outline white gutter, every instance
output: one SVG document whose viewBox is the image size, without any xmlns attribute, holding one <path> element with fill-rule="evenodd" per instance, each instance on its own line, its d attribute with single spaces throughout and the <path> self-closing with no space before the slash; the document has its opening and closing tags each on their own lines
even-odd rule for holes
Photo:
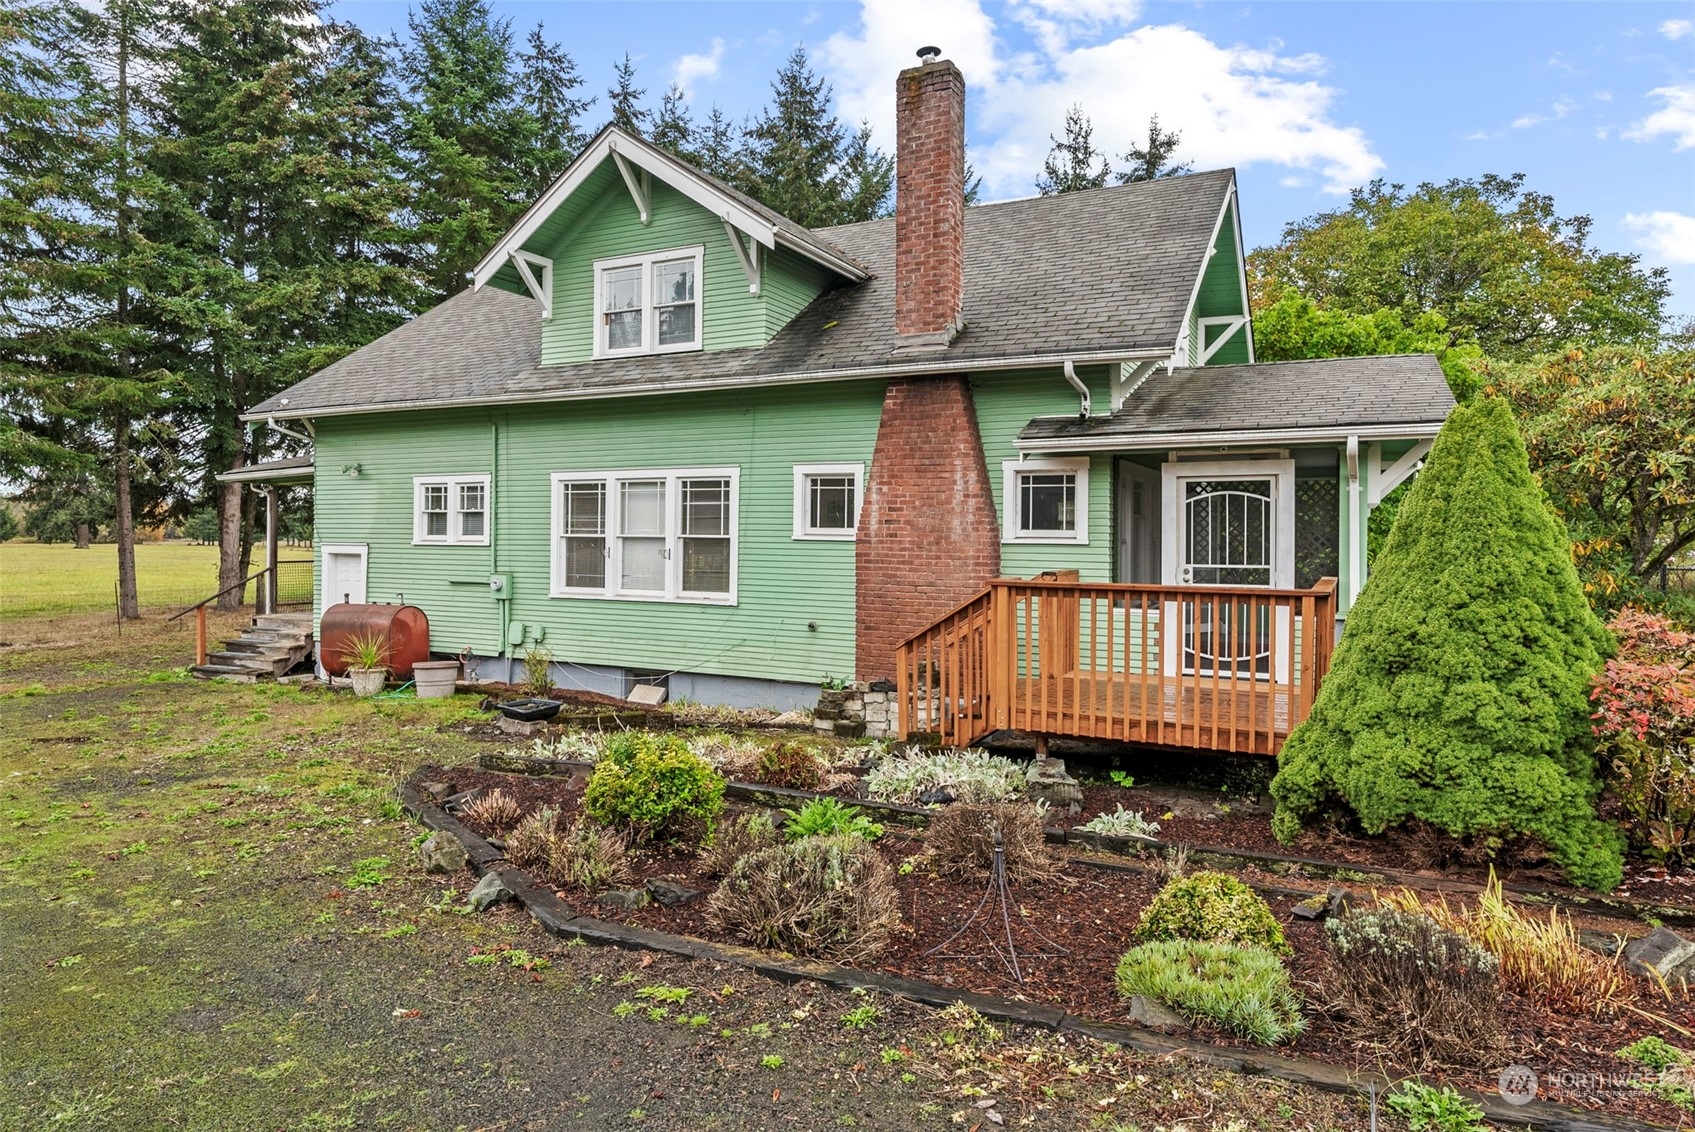
<svg viewBox="0 0 1695 1132">
<path fill-rule="evenodd" d="M 933 373 L 984 373 L 1065 365 L 1095 365 L 1151 359 L 1162 360 L 1169 356 L 1170 348 L 1150 348 L 1138 351 L 1119 350 L 1086 354 L 1049 354 L 975 361 L 943 358 L 933 361 L 906 361 L 896 364 L 764 375 L 742 378 L 706 377 L 670 382 L 656 386 L 625 387 L 591 386 L 577 389 L 525 391 L 484 397 L 440 398 L 413 401 L 296 408 L 244 414 L 241 420 L 299 419 L 383 412 L 614 399 L 680 393 L 909 376 Z"/>
<path fill-rule="evenodd" d="M 286 436 L 297 439 L 309 444 L 313 444 L 315 440 L 313 436 L 294 431 L 277 424 L 274 414 L 268 414 L 265 419 L 265 424 L 272 429 Z M 252 418 L 245 417 L 242 419 L 247 420 Z"/>
<path fill-rule="evenodd" d="M 1349 435 L 1346 441 L 1346 458 L 1348 482 L 1350 526 L 1349 536 L 1349 558 L 1350 568 L 1347 598 L 1347 605 L 1350 610 L 1360 591 L 1364 566 L 1365 520 L 1361 505 L 1360 460 L 1360 435 Z"/>
<path fill-rule="evenodd" d="M 1220 448 L 1240 445 L 1301 444 L 1341 444 L 1350 440 L 1415 440 L 1435 437 L 1443 422 L 1434 421 L 1345 428 L 1275 429 L 1132 434 L 1116 433 L 1070 438 L 1022 439 L 1018 442 L 1021 449 L 1035 453 L 1092 452 L 1172 448 Z M 1067 417 L 1039 419 L 1074 420 Z"/>
<path fill-rule="evenodd" d="M 1063 365 L 1063 372 L 1066 379 L 1079 394 L 1081 400 L 1079 418 L 1086 420 L 1090 417 L 1091 398 L 1088 386 L 1077 376 L 1073 359 L 1065 358 Z"/>
</svg>

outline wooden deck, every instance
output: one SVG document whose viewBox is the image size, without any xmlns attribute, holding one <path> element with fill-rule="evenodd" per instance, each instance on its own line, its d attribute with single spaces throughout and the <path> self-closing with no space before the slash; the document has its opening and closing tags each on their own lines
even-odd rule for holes
<svg viewBox="0 0 1695 1132">
<path fill-rule="evenodd" d="M 1285 590 L 1134 586 L 998 580 L 977 597 L 902 645 L 899 655 L 900 734 L 933 733 L 948 745 L 970 745 L 996 730 L 1013 729 L 1044 736 L 1073 737 L 1272 755 L 1306 716 L 1329 664 L 1334 638 L 1334 581 L 1327 578 L 1312 590 Z"/>
</svg>

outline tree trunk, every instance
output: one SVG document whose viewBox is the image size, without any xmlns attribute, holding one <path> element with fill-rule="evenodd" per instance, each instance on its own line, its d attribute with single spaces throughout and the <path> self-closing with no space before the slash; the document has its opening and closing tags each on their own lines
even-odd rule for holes
<svg viewBox="0 0 1695 1132">
<path fill-rule="evenodd" d="M 130 426 L 128 420 L 119 418 L 114 429 L 114 481 L 116 506 L 115 527 L 117 550 L 120 619 L 140 619 L 135 562 L 135 534 L 131 488 L 132 470 Z"/>
<path fill-rule="evenodd" d="M 91 541 L 91 536 L 89 524 L 85 522 L 78 522 L 76 526 L 76 536 L 75 549 L 89 549 Z"/>
<path fill-rule="evenodd" d="M 242 533 L 242 485 L 234 483 L 217 485 L 216 492 L 219 527 L 219 565 L 218 590 L 234 587 L 245 577 L 241 553 Z M 238 609 L 243 603 L 243 591 L 236 587 L 218 599 L 216 608 L 226 611 Z M 245 463 L 239 454 L 235 466 L 240 467 Z"/>
</svg>

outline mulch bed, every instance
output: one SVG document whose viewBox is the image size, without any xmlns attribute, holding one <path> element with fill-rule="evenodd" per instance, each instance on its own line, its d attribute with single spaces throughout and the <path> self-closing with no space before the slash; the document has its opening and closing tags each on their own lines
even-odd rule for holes
<svg viewBox="0 0 1695 1132">
<path fill-rule="evenodd" d="M 986 881 L 944 879 L 919 866 L 897 880 L 906 926 L 878 964 L 887 973 L 967 990 L 1059 1006 L 1082 1017 L 1122 1021 L 1126 1008 L 1112 984 L 1117 960 L 1132 943 L 1131 928 L 1161 883 L 1155 871 L 1102 855 L 1073 855 L 1056 883 L 1015 887 L 1011 892 L 1018 908 L 1048 944 L 1020 925 L 1013 932 L 1025 978 L 1021 986 L 975 926 L 948 949 L 953 958 L 930 954 L 968 918 L 984 896 Z M 1618 1079 L 1640 1068 L 1613 1055 L 1613 1051 L 1646 1034 L 1655 1033 L 1678 1046 L 1690 1041 L 1674 1029 L 1630 1013 L 1611 1020 L 1553 1015 L 1534 1002 L 1505 991 L 1501 1011 L 1509 1035 L 1507 1048 L 1473 1071 L 1430 1075 L 1477 1092 L 1493 1092 L 1500 1067 L 1514 1062 L 1530 1065 L 1542 1076 L 1542 1098 L 1648 1121 L 1677 1125 L 1680 1110 L 1650 1094 L 1618 1085 Z M 457 768 L 430 768 L 421 777 L 448 783 L 456 791 L 499 786 L 528 810 L 543 803 L 559 807 L 566 822 L 579 813 L 583 778 L 542 777 Z M 588 915 L 640 927 L 732 943 L 707 925 L 704 898 L 670 909 L 656 903 L 631 912 L 618 912 L 580 892 L 564 890 L 562 897 Z M 1268 895 L 1296 955 L 1288 963 L 1293 980 L 1311 1001 L 1320 1001 L 1326 951 L 1322 925 L 1290 916 L 1298 896 Z M 1358 1048 L 1332 1020 L 1314 1012 L 1307 1033 L 1279 1051 L 1356 1069 L 1384 1068 L 1371 1050 Z M 1255 814 L 1162 821 L 1162 837 L 1269 852 L 1291 852 L 1248 837 L 1217 837 L 1217 831 L 1248 833 L 1267 820 Z M 640 883 L 663 878 L 709 894 L 717 882 L 700 874 L 692 850 L 658 848 L 641 851 L 635 862 Z M 1695 1005 L 1684 995 L 1668 1003 L 1643 983 L 1642 1008 L 1695 1031 Z M 894 866 L 923 852 L 922 836 L 892 825 L 876 846 Z M 1140 791 L 1094 787 L 1085 792 L 1090 803 L 1145 809 L 1150 798 L 1125 801 Z M 1605 932 L 1640 934 L 1641 925 L 1580 913 L 1577 924 Z M 1237 870 L 1243 880 L 1265 888 L 1295 887 L 1297 881 L 1251 869 Z M 1203 1026 L 1196 1035 L 1212 1043 L 1245 1046 L 1245 1042 Z M 1380 863 L 1405 870 L 1409 862 L 1404 858 Z M 1317 857 L 1317 846 L 1294 849 Z M 1593 1080 L 1591 1089 L 1572 1081 Z"/>
</svg>

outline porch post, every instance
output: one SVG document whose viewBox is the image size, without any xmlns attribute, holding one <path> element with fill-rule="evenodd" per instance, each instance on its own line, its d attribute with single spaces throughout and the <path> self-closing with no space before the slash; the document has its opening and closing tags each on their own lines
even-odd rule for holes
<svg viewBox="0 0 1695 1132">
<path fill-rule="evenodd" d="M 265 530 L 267 571 L 261 590 L 263 597 L 263 613 L 270 614 L 276 612 L 278 595 L 277 565 L 278 560 L 279 510 L 276 486 L 267 486 L 265 490 L 266 502 L 266 526 Z"/>
</svg>

